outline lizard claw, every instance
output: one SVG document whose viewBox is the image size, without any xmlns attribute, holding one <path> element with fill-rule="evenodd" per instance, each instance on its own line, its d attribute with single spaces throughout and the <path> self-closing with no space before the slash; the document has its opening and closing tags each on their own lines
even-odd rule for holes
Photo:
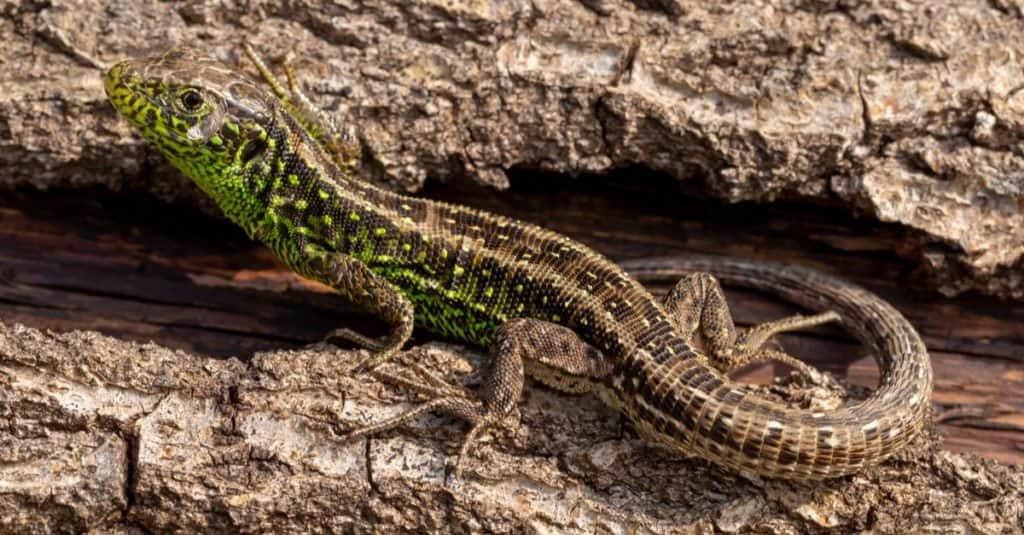
<svg viewBox="0 0 1024 535">
<path fill-rule="evenodd" d="M 334 339 L 341 339 L 353 343 L 359 348 L 369 350 L 371 354 L 368 358 L 362 360 L 348 372 L 352 374 L 360 375 L 372 372 L 381 364 L 388 360 L 400 351 L 406 340 L 404 336 L 392 334 L 377 338 L 367 336 L 347 328 L 339 328 L 332 331 L 325 336 L 322 342 L 327 343 Z"/>
<path fill-rule="evenodd" d="M 323 341 L 328 342 L 338 339 L 346 341 L 356 345 L 361 348 L 379 351 L 387 347 L 386 341 L 382 338 L 376 338 L 367 336 L 347 328 L 339 328 L 333 330 L 323 337 Z"/>
<path fill-rule="evenodd" d="M 489 415 L 480 417 L 476 422 L 473 422 L 471 427 L 462 440 L 459 450 L 451 463 L 446 463 L 446 470 L 445 483 L 448 484 L 450 479 L 458 479 L 461 475 L 462 460 L 467 456 L 470 448 L 478 437 L 480 433 L 493 424 L 498 420 Z"/>
<path fill-rule="evenodd" d="M 460 477 L 463 457 L 467 457 L 471 447 L 482 432 L 499 421 L 501 417 L 490 413 L 482 403 L 474 399 L 467 392 L 446 383 L 432 374 L 414 366 L 417 374 L 424 373 L 430 374 L 421 383 L 377 368 L 371 371 L 374 376 L 384 382 L 434 398 L 418 405 L 392 418 L 355 429 L 339 437 L 341 441 L 346 442 L 379 433 L 405 424 L 428 412 L 439 412 L 467 421 L 472 426 L 462 440 L 458 451 L 453 460 L 449 459 L 445 466 L 445 484 Z"/>
</svg>

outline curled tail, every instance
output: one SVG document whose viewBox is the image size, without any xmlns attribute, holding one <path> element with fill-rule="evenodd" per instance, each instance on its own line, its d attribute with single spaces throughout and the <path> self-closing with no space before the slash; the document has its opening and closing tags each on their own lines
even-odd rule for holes
<svg viewBox="0 0 1024 535">
<path fill-rule="evenodd" d="M 632 260 L 619 264 L 639 281 L 675 281 L 688 272 L 708 272 L 725 283 L 761 290 L 817 312 L 833 311 L 839 314 L 846 329 L 873 350 L 880 370 L 879 387 L 866 399 L 825 413 L 798 410 L 762 399 L 748 405 L 747 414 L 735 416 L 753 422 L 745 436 L 730 448 L 701 447 L 702 441 L 695 441 L 699 454 L 740 470 L 773 477 L 804 479 L 816 479 L 846 475 L 889 457 L 916 436 L 928 418 L 932 388 L 932 371 L 927 351 L 919 335 L 902 314 L 880 298 L 860 287 L 808 268 L 778 263 L 709 256 L 690 256 Z"/>
</svg>

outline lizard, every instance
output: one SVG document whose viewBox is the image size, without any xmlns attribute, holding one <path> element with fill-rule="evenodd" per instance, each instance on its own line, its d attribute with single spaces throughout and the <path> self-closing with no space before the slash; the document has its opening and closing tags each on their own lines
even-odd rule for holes
<svg viewBox="0 0 1024 535">
<path fill-rule="evenodd" d="M 626 416 L 642 436 L 683 455 L 701 457 L 744 476 L 807 480 L 826 479 L 855 473 L 896 453 L 919 433 L 929 416 L 932 376 L 928 353 L 917 332 L 896 309 L 872 293 L 821 272 L 801 267 L 723 258 L 686 257 L 617 264 L 579 242 L 542 227 L 468 207 L 400 194 L 370 183 L 364 170 L 362 146 L 352 126 L 339 127 L 305 95 L 286 61 L 287 88 L 247 43 L 244 47 L 260 78 L 183 47 L 153 57 L 124 60 L 111 67 L 103 77 L 107 97 L 122 117 L 216 202 L 225 215 L 300 275 L 327 284 L 356 305 L 390 325 L 386 335 L 374 339 L 344 328 L 332 333 L 368 349 L 370 356 L 354 373 L 372 372 L 424 395 L 426 400 L 396 417 L 353 430 L 342 438 L 352 440 L 401 425 L 427 412 L 445 413 L 469 422 L 457 460 L 482 430 L 498 425 L 516 408 L 528 376 L 549 387 L 576 394 L 591 393 Z M 779 360 L 806 369 L 802 361 L 768 344 L 775 334 L 829 322 L 840 322 L 874 351 L 882 375 L 878 387 L 865 399 L 827 411 L 802 410 L 768 398 L 727 375 L 730 370 L 753 360 Z M 465 394 L 413 363 L 414 381 L 387 373 L 382 366 L 408 342 L 415 324 L 456 341 L 489 348 L 488 367 L 477 394 Z M 726 281 L 765 290 L 817 312 L 779 319 L 737 332 L 716 275 Z M 657 299 L 639 280 L 681 277 L 664 299 Z"/>
</svg>

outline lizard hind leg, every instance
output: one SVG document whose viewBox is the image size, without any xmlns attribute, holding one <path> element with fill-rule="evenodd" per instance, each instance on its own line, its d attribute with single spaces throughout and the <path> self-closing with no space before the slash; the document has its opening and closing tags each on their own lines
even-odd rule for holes
<svg viewBox="0 0 1024 535">
<path fill-rule="evenodd" d="M 782 351 L 773 338 L 776 334 L 841 320 L 835 312 L 826 312 L 810 316 L 796 315 L 754 326 L 738 334 L 721 287 L 716 278 L 707 273 L 691 273 L 681 279 L 666 297 L 664 303 L 676 326 L 687 339 L 692 341 L 699 333 L 705 345 L 711 364 L 722 372 L 727 373 L 750 362 L 771 360 L 781 362 L 793 367 L 807 376 L 814 377 L 812 369 L 800 360 Z"/>
<path fill-rule="evenodd" d="M 280 82 L 264 61 L 247 42 L 242 44 L 246 55 L 254 65 L 261 77 L 289 112 L 309 135 L 328 152 L 336 164 L 351 175 L 359 167 L 362 157 L 362 148 L 354 132 L 349 129 L 340 128 L 328 114 L 313 104 L 296 80 L 290 60 L 290 51 L 281 62 L 287 81 L 287 89 Z"/>
<path fill-rule="evenodd" d="M 522 318 L 508 321 L 495 332 L 495 343 L 491 348 L 489 365 L 484 374 L 479 396 L 475 398 L 460 388 L 440 383 L 438 378 L 415 367 L 410 367 L 421 378 L 412 380 L 377 369 L 374 373 L 381 380 L 412 391 L 430 399 L 393 418 L 355 430 L 343 438 L 347 440 L 370 435 L 402 425 L 427 412 L 441 412 L 466 421 L 472 426 L 464 437 L 452 466 L 451 475 L 457 478 L 460 472 L 461 463 L 481 433 L 496 425 L 507 425 L 507 418 L 518 405 L 525 380 L 526 362 L 530 363 L 532 372 L 547 370 L 538 378 L 546 384 L 576 393 L 584 392 L 591 380 L 598 380 L 611 373 L 611 366 L 596 349 L 589 345 L 568 328 L 538 320 Z"/>
</svg>

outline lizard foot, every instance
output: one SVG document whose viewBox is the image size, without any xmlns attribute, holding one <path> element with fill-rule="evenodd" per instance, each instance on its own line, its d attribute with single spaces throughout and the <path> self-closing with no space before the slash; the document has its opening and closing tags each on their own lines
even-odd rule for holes
<svg viewBox="0 0 1024 535">
<path fill-rule="evenodd" d="M 330 332 L 323 338 L 321 343 L 330 344 L 337 340 L 343 340 L 349 342 L 362 349 L 367 349 L 371 354 L 366 358 L 360 360 L 348 373 L 359 375 L 372 371 L 382 363 L 388 360 L 400 351 L 406 340 L 400 336 L 388 335 L 381 337 L 370 337 L 347 328 L 339 328 Z"/>
<path fill-rule="evenodd" d="M 802 361 L 786 353 L 773 337 L 777 334 L 841 320 L 837 313 L 831 311 L 810 316 L 797 315 L 757 325 L 748 329 L 738 336 L 735 343 L 730 347 L 711 358 L 712 364 L 725 374 L 751 362 L 766 361 L 774 361 L 789 365 L 808 378 L 813 379 L 821 374 Z"/>
<path fill-rule="evenodd" d="M 450 481 L 459 479 L 461 475 L 462 460 L 467 456 L 470 448 L 479 436 L 481 432 L 501 421 L 501 417 L 496 417 L 491 413 L 485 412 L 473 423 L 470 429 L 463 438 L 458 452 L 453 461 L 446 464 L 446 469 L 445 484 L 447 485 Z"/>
<path fill-rule="evenodd" d="M 286 52 L 279 62 L 286 76 L 287 89 L 276 77 L 266 63 L 247 42 L 243 42 L 243 50 L 255 67 L 264 81 L 298 121 L 304 130 L 321 145 L 340 167 L 347 170 L 354 170 L 359 167 L 362 156 L 362 147 L 352 126 L 339 127 L 330 115 L 315 106 L 312 101 L 305 93 L 297 81 L 292 63 L 292 51 Z"/>
<path fill-rule="evenodd" d="M 411 380 L 405 377 L 387 372 L 379 368 L 371 371 L 373 375 L 382 381 L 433 399 L 424 402 L 396 416 L 380 422 L 363 426 L 340 437 L 341 441 L 346 442 L 380 433 L 404 425 L 426 413 L 437 412 L 449 415 L 468 422 L 471 426 L 461 443 L 459 450 L 454 459 L 446 463 L 445 478 L 446 484 L 460 476 L 463 459 L 480 433 L 501 419 L 492 414 L 481 401 L 475 400 L 469 392 L 464 389 L 451 385 L 431 372 L 415 364 L 405 364 L 402 366 L 411 369 L 420 380 Z"/>
<path fill-rule="evenodd" d="M 385 349 L 387 345 L 386 337 L 370 337 L 347 328 L 338 328 L 333 330 L 323 337 L 322 342 L 329 343 L 335 340 L 343 340 L 351 343 L 359 347 L 375 351 L 379 351 Z"/>
</svg>

